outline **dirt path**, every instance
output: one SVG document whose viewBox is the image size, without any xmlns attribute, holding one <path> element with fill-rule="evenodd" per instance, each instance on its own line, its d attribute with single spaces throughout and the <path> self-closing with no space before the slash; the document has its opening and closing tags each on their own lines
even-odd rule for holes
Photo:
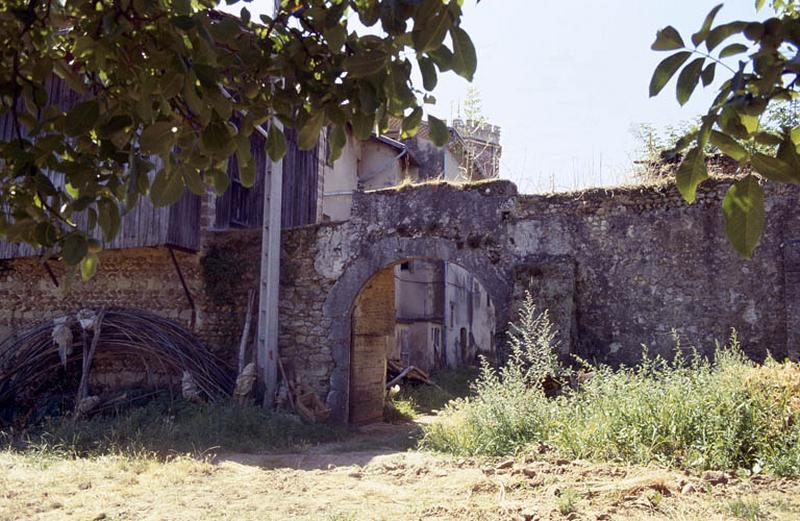
<svg viewBox="0 0 800 521">
<path fill-rule="evenodd" d="M 223 453 L 207 461 L 184 457 L 165 463 L 140 458 L 114 457 L 74 460 L 42 460 L 0 452 L 0 519 L 219 520 L 435 520 L 690 519 L 704 520 L 743 519 L 800 519 L 800 483 L 780 480 L 735 480 L 716 474 L 689 476 L 656 468 L 628 467 L 559 461 L 543 451 L 502 462 L 465 461 L 408 449 L 415 425 L 383 425 L 372 426 L 345 442 L 315 447 L 301 453 L 260 455 Z"/>
</svg>

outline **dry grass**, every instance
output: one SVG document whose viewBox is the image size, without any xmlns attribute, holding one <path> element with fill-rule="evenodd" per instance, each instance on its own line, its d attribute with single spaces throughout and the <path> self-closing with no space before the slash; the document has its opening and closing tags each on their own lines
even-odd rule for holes
<svg viewBox="0 0 800 521">
<path fill-rule="evenodd" d="M 405 451 L 390 447 L 409 427 L 380 426 L 348 443 L 316 447 L 303 454 L 227 454 L 201 459 L 181 455 L 164 461 L 144 456 L 113 455 L 75 459 L 0 452 L 0 519 L 65 520 L 260 520 L 492 520 L 577 519 L 596 520 L 694 520 L 767 519 L 780 521 L 800 518 L 800 482 L 769 478 L 739 480 L 728 476 L 728 483 L 712 485 L 699 474 L 687 474 L 654 467 L 619 466 L 557 460 L 546 447 L 507 461 L 471 459 L 460 460 L 418 451 Z M 371 449 L 369 441 L 385 440 L 389 446 Z"/>
</svg>

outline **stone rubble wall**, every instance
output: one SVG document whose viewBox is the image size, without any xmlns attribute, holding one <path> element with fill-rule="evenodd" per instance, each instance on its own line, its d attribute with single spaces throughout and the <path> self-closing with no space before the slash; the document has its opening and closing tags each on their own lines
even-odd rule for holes
<svg viewBox="0 0 800 521">
<path fill-rule="evenodd" d="M 800 188 L 768 186 L 766 231 L 752 261 L 739 258 L 727 242 L 720 202 L 731 180 L 709 180 L 701 186 L 696 204 L 687 205 L 672 185 L 591 190 L 553 195 L 519 195 L 511 182 L 498 181 L 459 186 L 432 183 L 420 186 L 353 194 L 353 217 L 347 222 L 318 224 L 282 232 L 279 350 L 301 380 L 316 390 L 341 417 L 349 400 L 350 329 L 352 305 L 369 279 L 387 265 L 414 257 L 457 263 L 475 275 L 496 304 L 499 346 L 504 328 L 525 289 L 532 289 L 541 307 L 547 307 L 560 331 L 564 358 L 572 354 L 613 364 L 637 362 L 643 343 L 653 352 L 669 356 L 674 348 L 673 329 L 680 335 L 683 346 L 709 353 L 716 340 L 724 341 L 735 326 L 748 354 L 759 360 L 769 352 L 779 358 L 800 355 L 795 339 L 800 338 L 800 247 L 797 206 Z M 56 289 L 38 258 L 22 258 L 0 263 L 0 337 L 25 323 L 85 307 L 111 305 L 145 309 L 174 319 L 191 329 L 193 313 L 165 247 L 102 252 L 100 269 L 93 280 L 64 285 L 65 268 L 56 262 L 49 262 L 62 286 Z M 195 304 L 194 330 L 232 365 L 235 361 L 249 288 L 258 288 L 260 230 L 232 230 L 204 233 L 202 252 L 175 252 Z M 234 256 L 240 266 L 225 284 L 227 298 L 221 303 L 207 291 L 202 259 L 215 247 Z"/>
</svg>

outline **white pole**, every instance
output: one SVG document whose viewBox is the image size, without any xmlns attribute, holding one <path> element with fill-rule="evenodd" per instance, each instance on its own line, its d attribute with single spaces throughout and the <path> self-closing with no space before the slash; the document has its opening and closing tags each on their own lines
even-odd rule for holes
<svg viewBox="0 0 800 521">
<path fill-rule="evenodd" d="M 260 278 L 258 336 L 259 340 L 258 363 L 264 385 L 264 393 L 263 406 L 270 409 L 274 404 L 277 388 L 279 350 L 278 346 L 279 284 L 282 192 L 282 160 L 271 162 L 269 172 L 269 185 L 265 179 L 264 194 L 261 267 Z M 273 6 L 273 18 L 277 17 L 280 11 L 280 0 L 275 0 Z M 276 117 L 271 124 L 276 125 L 276 129 L 282 132 L 283 128 Z"/>
<path fill-rule="evenodd" d="M 264 386 L 264 407 L 271 407 L 274 403 L 277 388 L 278 346 L 278 318 L 281 223 L 282 191 L 282 160 L 271 162 L 265 181 L 264 191 L 262 237 L 260 272 L 257 361 L 261 378 Z M 281 124 L 274 120 L 273 124 L 282 132 Z"/>
</svg>

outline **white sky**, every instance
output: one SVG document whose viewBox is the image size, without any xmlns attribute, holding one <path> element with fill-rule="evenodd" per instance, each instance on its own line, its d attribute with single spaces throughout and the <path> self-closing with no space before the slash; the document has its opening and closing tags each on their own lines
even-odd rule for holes
<svg viewBox="0 0 800 521">
<path fill-rule="evenodd" d="M 674 96 L 674 83 L 670 83 L 657 98 L 648 98 L 648 87 L 653 68 L 669 54 L 649 50 L 657 29 L 673 24 L 687 40 L 699 28 L 706 14 L 720 0 L 580 0 L 550 2 L 534 0 L 465 0 L 463 24 L 478 49 L 478 69 L 473 84 L 480 91 L 484 116 L 492 123 L 502 127 L 503 154 L 501 176 L 515 181 L 523 192 L 558 190 L 623 183 L 630 172 L 637 146 L 632 130 L 643 122 L 660 126 L 691 119 L 706 109 L 714 95 L 713 89 L 697 90 L 688 104 L 680 108 Z M 435 115 L 450 120 L 465 97 L 469 83 L 451 73 L 442 76 L 434 94 L 439 102 L 429 110 Z M 716 23 L 756 17 L 754 0 L 729 0 L 717 16 Z M 247 4 L 252 13 L 271 12 L 272 0 L 257 0 Z M 242 3 L 227 8 L 236 13 Z M 725 76 L 718 67 L 717 77 Z"/>
</svg>

